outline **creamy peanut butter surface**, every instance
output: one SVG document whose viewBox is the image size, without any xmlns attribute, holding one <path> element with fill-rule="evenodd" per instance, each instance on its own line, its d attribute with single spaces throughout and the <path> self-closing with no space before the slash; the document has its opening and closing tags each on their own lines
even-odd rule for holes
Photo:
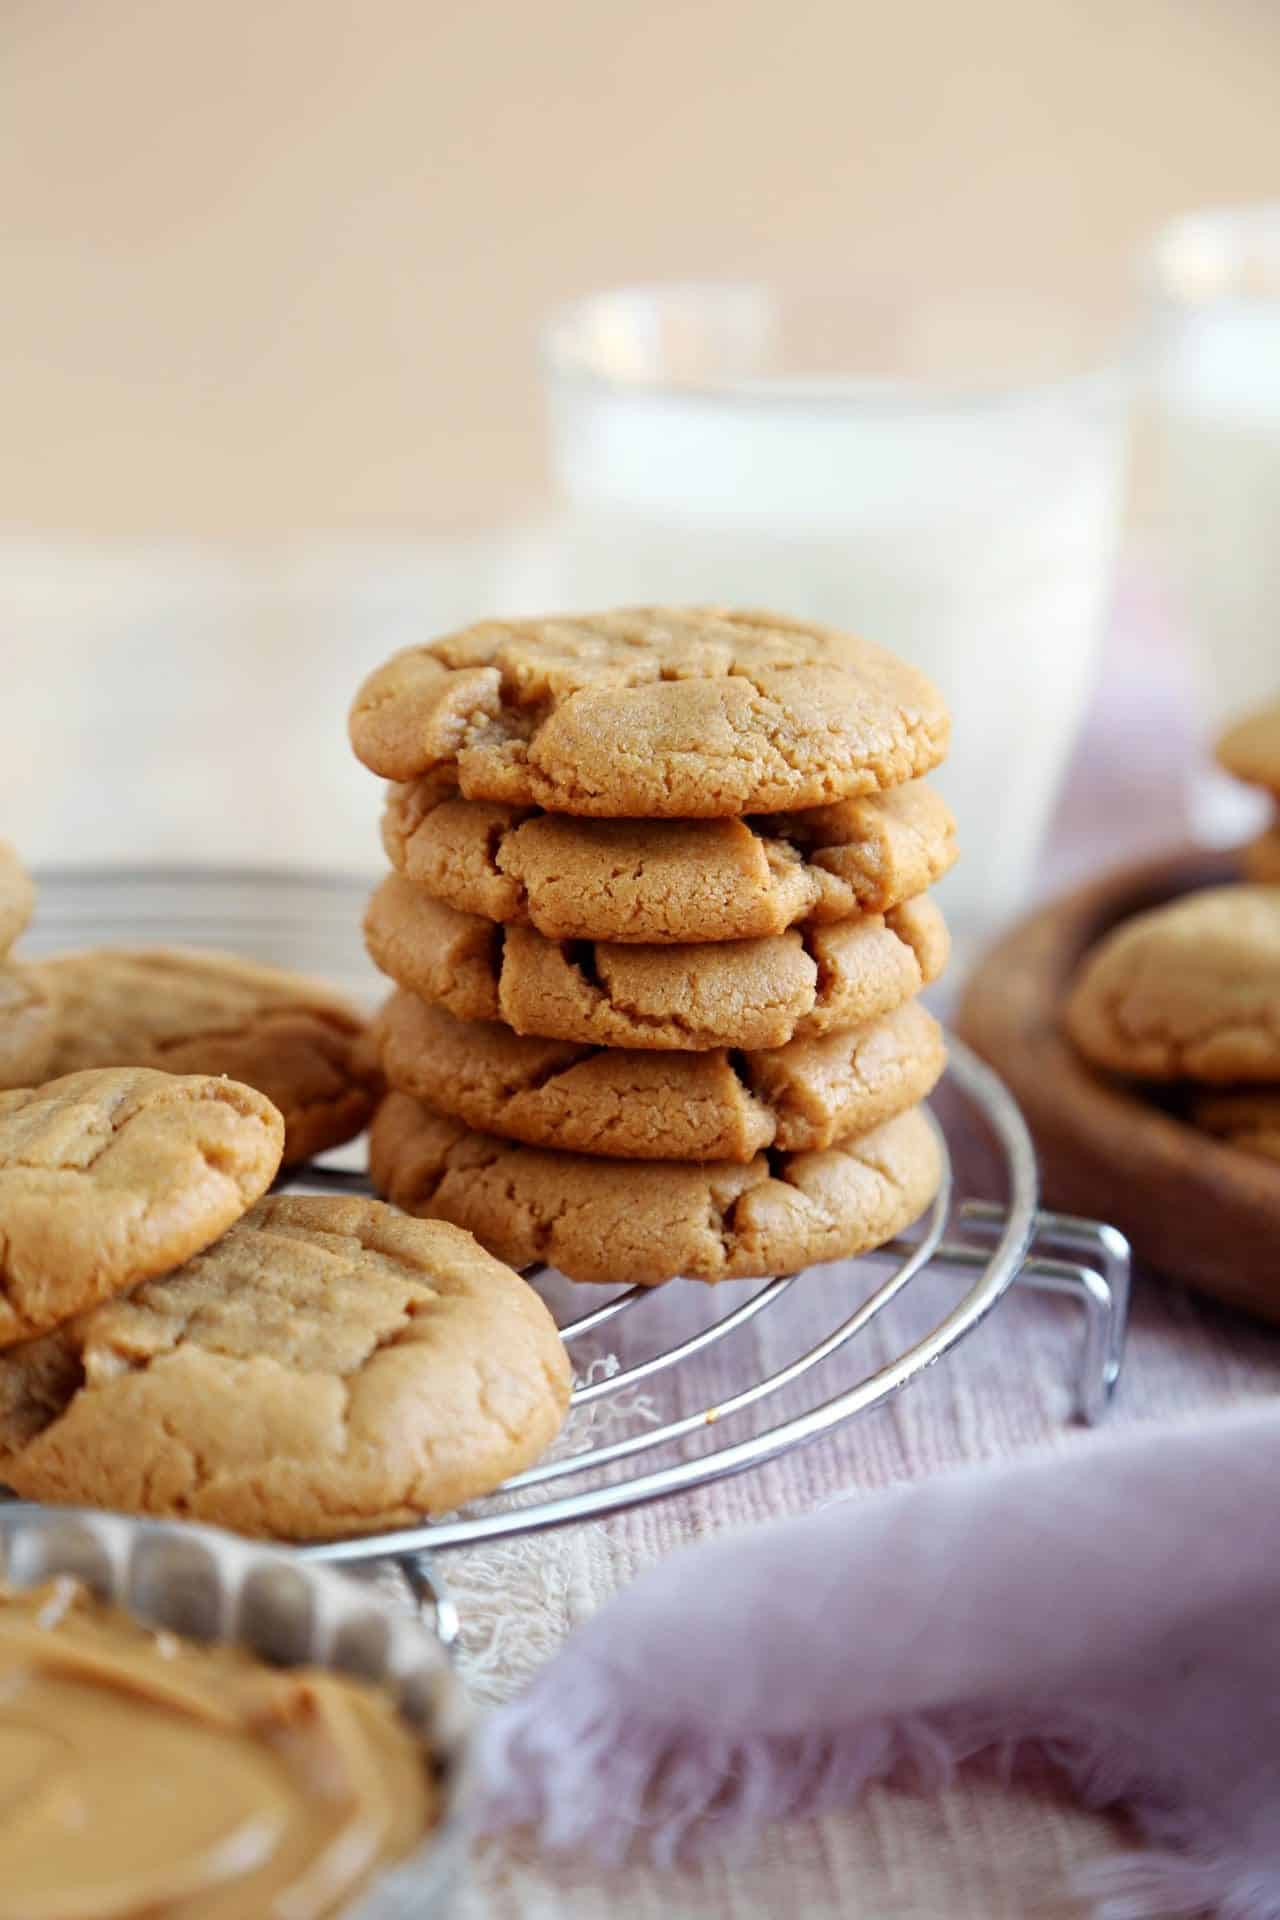
<svg viewBox="0 0 1280 1920">
<path fill-rule="evenodd" d="M 160 1920 L 316 1920 L 341 1913 L 379 1869 L 412 1850 L 434 1821 L 435 1799 L 419 1745 L 385 1692 L 320 1670 L 274 1670 L 240 1649 L 206 1646 L 144 1629 L 67 1578 L 27 1592 L 0 1587 L 0 1920 Z"/>
</svg>

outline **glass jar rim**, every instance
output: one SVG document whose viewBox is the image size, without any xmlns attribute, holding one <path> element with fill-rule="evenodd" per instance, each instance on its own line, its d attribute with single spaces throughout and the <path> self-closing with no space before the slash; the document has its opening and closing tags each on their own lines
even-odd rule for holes
<svg viewBox="0 0 1280 1920">
<path fill-rule="evenodd" d="M 1183 212 L 1158 228 L 1141 257 L 1141 277 L 1148 296 L 1159 304 L 1182 308 L 1201 306 L 1234 293 L 1263 292 L 1266 297 L 1280 299 L 1280 200 L 1204 206 Z"/>
<path fill-rule="evenodd" d="M 543 369 L 552 380 L 621 395 L 778 412 L 819 400 L 826 409 L 856 411 L 883 408 L 970 411 L 1095 390 L 1127 382 L 1136 371 L 1140 352 L 1131 317 L 1107 332 L 1104 350 L 1071 353 L 1067 366 L 1016 374 L 997 367 L 979 377 L 913 372 L 859 372 L 855 355 L 846 370 L 807 375 L 706 371 L 680 377 L 662 367 L 662 348 L 653 341 L 656 328 L 680 313 L 692 324 L 713 328 L 735 304 L 742 314 L 754 306 L 758 318 L 800 304 L 815 310 L 889 313 L 890 307 L 881 289 L 774 285 L 761 280 L 691 280 L 633 283 L 589 292 L 552 310 L 541 328 L 539 344 Z M 1062 319 L 1080 315 L 1061 295 L 1046 299 L 1008 286 L 967 289 L 958 297 Z M 893 302 L 893 310 L 907 312 L 930 301 L 927 294 Z M 650 337 L 647 350 L 634 354 L 646 330 Z"/>
</svg>

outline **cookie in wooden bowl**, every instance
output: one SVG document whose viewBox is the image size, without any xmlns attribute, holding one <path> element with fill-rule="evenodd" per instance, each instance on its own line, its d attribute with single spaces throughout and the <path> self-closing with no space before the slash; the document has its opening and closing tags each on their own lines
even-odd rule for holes
<svg viewBox="0 0 1280 1920">
<path fill-rule="evenodd" d="M 1140 1080 L 1218 1084 L 1280 1082 L 1280 888 L 1239 885 L 1199 890 L 1131 917 L 1109 931 L 1087 952 L 1064 1007 L 1067 1030 L 1080 1051 L 1093 1065 Z"/>
<path fill-rule="evenodd" d="M 1251 711 L 1226 730 L 1216 743 L 1216 758 L 1225 771 L 1244 782 L 1259 786 L 1280 797 L 1280 698 L 1268 704 Z"/>
<path fill-rule="evenodd" d="M 1280 1087 L 1255 1087 L 1211 1092 L 1198 1095 L 1191 1108 L 1196 1125 L 1240 1151 L 1280 1164 Z"/>
<path fill-rule="evenodd" d="M 955 1019 L 956 1029 L 1004 1078 L 1023 1108 L 1039 1149 L 1046 1198 L 1052 1206 L 1115 1224 L 1152 1269 L 1280 1324 L 1280 1169 L 1208 1136 L 1182 1115 L 1177 1084 L 1139 1084 L 1095 1067 L 1082 1056 L 1065 1029 L 1064 1010 L 1087 958 L 1114 930 L 1157 907 L 1231 884 L 1240 873 L 1233 857 L 1189 850 L 1164 859 L 1120 869 L 1037 911 L 1012 929 L 988 952 L 966 988 Z"/>
</svg>

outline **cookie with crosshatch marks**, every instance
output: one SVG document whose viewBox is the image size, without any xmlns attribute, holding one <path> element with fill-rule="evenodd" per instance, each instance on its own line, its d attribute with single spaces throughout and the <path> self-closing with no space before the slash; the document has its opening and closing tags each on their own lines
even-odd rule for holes
<svg viewBox="0 0 1280 1920">
<path fill-rule="evenodd" d="M 373 895 L 365 920 L 366 943 L 377 965 L 403 988 L 465 1020 L 502 1020 L 517 1033 L 646 1051 L 773 1047 L 874 1019 L 891 1012 L 940 975 L 950 951 L 946 925 L 933 901 L 923 897 L 880 915 L 860 915 L 830 926 L 809 926 L 766 938 L 700 945 L 657 945 L 550 941 L 527 925 L 502 930 L 480 916 L 458 912 L 392 873 Z"/>
<path fill-rule="evenodd" d="M 464 1224 L 488 1249 L 518 1268 L 545 1262 L 577 1281 L 653 1285 L 679 1275 L 705 1281 L 775 1275 L 867 1252 L 907 1229 L 935 1198 L 942 1175 L 936 1135 L 921 1109 L 912 1110 L 863 1135 L 821 1152 L 759 1155 L 744 1165 L 722 1162 L 703 1165 L 614 1161 L 532 1148 L 475 1132 L 403 1094 L 393 1093 L 380 1106 L 371 1130 L 371 1172 L 376 1188 L 409 1213 Z"/>
<path fill-rule="evenodd" d="M 869 642 L 775 615 L 713 608 L 656 608 L 484 623 L 396 655 L 364 681 L 351 710 L 350 731 L 355 753 L 375 772 L 402 782 L 443 767 L 455 772 L 463 796 L 588 816 L 709 818 L 818 805 L 900 784 L 928 771 L 946 754 L 950 722 L 941 696 L 923 675 Z"/>
<path fill-rule="evenodd" d="M 365 1023 L 344 999 L 323 984 L 285 970 L 256 964 L 216 950 L 157 948 L 89 948 L 42 961 L 35 972 L 58 1003 L 58 1030 L 50 1072 L 61 1074 L 96 1066 L 146 1066 L 175 1072 L 224 1074 L 262 1091 L 282 1113 L 286 1127 L 284 1161 L 290 1165 L 353 1138 L 366 1125 L 376 1097 L 363 1047 Z"/>
<path fill-rule="evenodd" d="M 391 788 L 383 814 L 383 843 L 394 867 L 423 891 L 457 909 L 503 923 L 531 925 L 547 938 L 649 943 L 721 942 L 780 934 L 793 924 L 835 922 L 860 912 L 883 912 L 921 894 L 946 873 L 956 858 L 954 818 L 942 797 L 922 780 L 818 808 L 771 816 L 701 820 L 591 820 L 460 798 L 451 775 L 439 772 Z"/>
<path fill-rule="evenodd" d="M 453 1508 L 530 1464 L 554 1440 L 568 1409 L 572 1378 L 567 1354 L 550 1313 L 532 1289 L 455 1225 L 419 1220 L 365 1197 L 282 1196 L 266 1199 L 212 1247 L 172 1274 L 92 1311 L 31 1346 L 0 1356 L 0 1474 L 26 1498 L 201 1520 L 248 1534 L 303 1540 L 382 1529 Z"/>
<path fill-rule="evenodd" d="M 445 1011 L 399 991 L 383 1010 L 377 1028 L 387 1082 L 476 1128 L 539 1146 L 619 1158 L 745 1162 L 770 1145 L 787 1150 L 819 1149 L 880 1123 L 928 1096 L 944 1068 L 945 1052 L 941 1028 L 915 1000 L 864 1026 L 757 1052 L 641 1052 L 522 1037 L 497 1023 L 461 1024 Z"/>
<path fill-rule="evenodd" d="M 279 1113 L 259 1092 L 225 1079 L 129 1069 L 109 1069 L 72 1074 L 36 1088 L 0 1094 L 0 1347 L 20 1342 L 151 1276 L 177 1266 L 232 1225 L 267 1188 L 279 1167 L 284 1129 Z"/>
</svg>

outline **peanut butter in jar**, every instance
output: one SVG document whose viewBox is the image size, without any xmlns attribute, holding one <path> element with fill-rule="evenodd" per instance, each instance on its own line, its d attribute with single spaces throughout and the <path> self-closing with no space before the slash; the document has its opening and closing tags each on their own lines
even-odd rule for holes
<svg viewBox="0 0 1280 1920">
<path fill-rule="evenodd" d="M 423 1748 L 385 1689 L 318 1668 L 275 1669 L 240 1647 L 202 1644 L 145 1628 L 68 1577 L 22 1592 L 0 1586 L 0 1920 L 260 1920 L 320 1920 L 343 1913 L 381 1872 L 419 1847 L 440 1816 L 438 1797 Z"/>
</svg>

